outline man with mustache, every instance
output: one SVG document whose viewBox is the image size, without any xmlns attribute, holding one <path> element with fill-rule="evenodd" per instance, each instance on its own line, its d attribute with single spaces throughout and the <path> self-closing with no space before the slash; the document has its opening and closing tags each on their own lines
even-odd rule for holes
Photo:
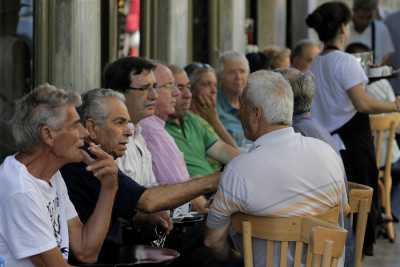
<svg viewBox="0 0 400 267">
<path fill-rule="evenodd" d="M 172 209 L 204 193 L 215 190 L 218 182 L 218 176 L 210 176 L 171 185 L 158 186 L 146 188 L 138 184 L 132 179 L 122 172 L 118 170 L 118 178 L 119 188 L 113 208 L 113 213 L 111 229 L 99 257 L 98 263 L 116 263 L 118 260 L 119 246 L 125 242 L 112 233 L 121 228 L 118 224 L 121 220 L 130 221 L 134 219 L 135 223 L 145 223 L 160 224 L 169 232 L 172 228 L 172 223 L 168 215 L 164 212 L 153 214 L 148 214 L 163 210 Z M 125 153 L 129 139 L 132 134 L 129 124 L 130 118 L 125 102 L 124 95 L 110 89 L 93 89 L 82 95 L 83 103 L 79 110 L 84 125 L 88 131 L 88 141 L 98 144 L 109 154 L 116 158 L 120 157 Z M 77 163 L 64 166 L 61 171 L 67 186 L 69 195 L 77 210 L 80 217 L 83 221 L 87 220 L 94 210 L 99 193 L 99 184 L 83 163 Z"/>
</svg>

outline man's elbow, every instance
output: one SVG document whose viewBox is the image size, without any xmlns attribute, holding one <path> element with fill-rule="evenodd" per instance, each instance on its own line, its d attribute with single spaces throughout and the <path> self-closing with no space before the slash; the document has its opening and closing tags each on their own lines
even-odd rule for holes
<svg viewBox="0 0 400 267">
<path fill-rule="evenodd" d="M 152 213 L 157 212 L 161 210 L 160 204 L 158 199 L 156 199 L 152 198 L 150 190 L 149 189 L 145 191 L 140 198 L 137 205 L 138 210 L 139 210 L 145 213 Z"/>
<path fill-rule="evenodd" d="M 83 263 L 96 263 L 98 259 L 98 253 L 94 252 L 83 251 L 81 252 L 74 252 L 74 255 L 77 260 Z"/>
<path fill-rule="evenodd" d="M 366 103 L 360 102 L 362 103 L 357 103 L 359 104 L 355 105 L 357 111 L 361 113 L 370 113 L 371 111 L 371 107 Z"/>
</svg>

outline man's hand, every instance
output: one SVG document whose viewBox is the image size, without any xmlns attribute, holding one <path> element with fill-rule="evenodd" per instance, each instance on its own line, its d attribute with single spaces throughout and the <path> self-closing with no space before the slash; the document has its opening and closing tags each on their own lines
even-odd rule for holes
<svg viewBox="0 0 400 267">
<path fill-rule="evenodd" d="M 118 185 L 118 167 L 113 157 L 104 151 L 98 146 L 92 143 L 90 143 L 89 151 L 97 158 L 95 159 L 91 158 L 85 151 L 84 154 L 84 161 L 87 165 L 87 170 L 93 172 L 94 176 L 98 178 L 101 183 L 103 189 L 117 189 Z"/>
<path fill-rule="evenodd" d="M 173 223 L 168 211 L 159 211 L 161 212 L 149 213 L 140 213 L 140 211 L 136 216 L 134 220 L 135 223 L 142 224 L 146 224 L 159 225 L 165 230 L 166 234 L 169 234 L 173 227 Z"/>
<path fill-rule="evenodd" d="M 211 122 L 215 121 L 219 119 L 218 114 L 216 108 L 216 102 L 212 97 L 206 96 L 200 96 L 195 99 L 194 98 L 193 105 L 194 109 L 200 116 L 206 120 L 206 121 Z"/>
</svg>

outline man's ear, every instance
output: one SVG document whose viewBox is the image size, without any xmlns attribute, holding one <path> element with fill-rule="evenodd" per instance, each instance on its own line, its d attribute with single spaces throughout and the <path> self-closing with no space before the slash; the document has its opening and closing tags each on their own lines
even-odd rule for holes
<svg viewBox="0 0 400 267">
<path fill-rule="evenodd" d="M 53 130 L 48 126 L 46 125 L 42 125 L 44 126 L 41 126 L 39 131 L 40 137 L 45 144 L 49 146 L 53 146 L 55 138 L 55 134 Z"/>
<path fill-rule="evenodd" d="M 95 140 L 97 136 L 97 126 L 94 120 L 92 119 L 88 119 L 84 121 L 84 126 L 87 130 L 89 134 L 89 138 L 92 140 Z"/>
<path fill-rule="evenodd" d="M 256 120 L 259 121 L 262 119 L 263 114 L 263 110 L 259 107 L 253 107 L 253 112 L 255 115 Z"/>
</svg>

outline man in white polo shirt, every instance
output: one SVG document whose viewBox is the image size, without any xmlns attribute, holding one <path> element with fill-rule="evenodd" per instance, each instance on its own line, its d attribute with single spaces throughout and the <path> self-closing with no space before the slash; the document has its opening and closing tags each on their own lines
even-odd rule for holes
<svg viewBox="0 0 400 267">
<path fill-rule="evenodd" d="M 290 86 L 286 80 L 278 73 L 263 70 L 250 74 L 248 84 L 241 99 L 240 117 L 243 125 L 246 137 L 254 142 L 254 146 L 248 153 L 239 155 L 228 164 L 222 176 L 218 190 L 209 211 L 205 244 L 222 260 L 232 259 L 235 254 L 231 252 L 227 241 L 230 225 L 231 215 L 236 212 L 241 212 L 254 215 L 283 217 L 321 214 L 337 205 L 343 207 L 347 202 L 344 179 L 345 174 L 341 159 L 329 145 L 319 140 L 295 133 L 291 126 L 293 110 L 293 94 Z M 256 239 L 254 246 L 254 252 L 255 266 L 265 266 L 265 242 Z M 234 233 L 233 238 L 235 244 L 240 244 L 240 236 Z"/>
</svg>

